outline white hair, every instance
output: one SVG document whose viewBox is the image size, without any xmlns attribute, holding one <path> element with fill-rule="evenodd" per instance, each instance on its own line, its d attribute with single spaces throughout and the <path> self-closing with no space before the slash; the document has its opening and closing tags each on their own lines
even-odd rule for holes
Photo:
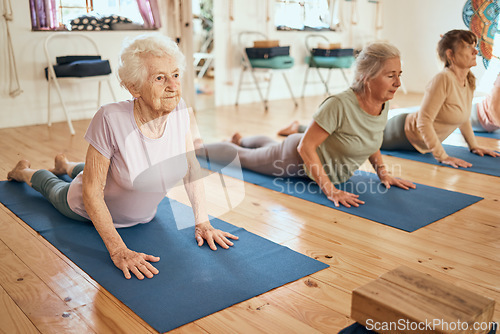
<svg viewBox="0 0 500 334">
<path fill-rule="evenodd" d="M 354 78 L 351 87 L 355 92 L 361 92 L 365 90 L 366 84 L 367 81 L 375 77 L 379 74 L 387 60 L 393 58 L 400 57 L 400 51 L 392 44 L 385 42 L 375 42 L 365 46 L 358 56 L 355 63 Z"/>
<path fill-rule="evenodd" d="M 175 59 L 181 74 L 184 72 L 186 65 L 185 57 L 180 50 L 177 44 L 171 38 L 159 33 L 150 33 L 141 35 L 131 39 L 126 39 L 123 44 L 119 62 L 118 73 L 120 80 L 120 84 L 127 89 L 133 88 L 141 88 L 146 79 L 147 75 L 147 69 L 144 63 L 144 56 L 151 55 L 160 57 L 163 56 L 169 56 Z"/>
</svg>

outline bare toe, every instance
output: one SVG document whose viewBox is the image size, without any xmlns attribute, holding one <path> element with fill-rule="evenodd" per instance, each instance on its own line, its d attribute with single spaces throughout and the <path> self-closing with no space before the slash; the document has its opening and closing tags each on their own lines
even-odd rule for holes
<svg viewBox="0 0 500 334">
<path fill-rule="evenodd" d="M 31 163 L 27 160 L 20 160 L 16 165 L 7 175 L 7 180 L 10 181 L 14 181 L 12 180 L 19 181 L 19 182 L 23 181 L 21 172 L 23 170 L 31 167 Z"/>
<path fill-rule="evenodd" d="M 283 127 L 280 131 L 279 129 L 278 135 L 283 136 L 287 136 L 298 132 L 299 128 L 299 122 L 297 121 L 293 121 L 293 122 L 284 128 Z"/>
<path fill-rule="evenodd" d="M 195 150 L 197 150 L 203 148 L 203 140 L 201 138 L 198 138 L 194 139 L 193 143 Z"/>
<path fill-rule="evenodd" d="M 54 166 L 56 166 L 52 169 L 50 169 L 51 172 L 56 175 L 62 175 L 66 174 L 67 166 L 69 161 L 63 153 L 59 153 L 55 158 Z"/>
<path fill-rule="evenodd" d="M 236 145 L 241 146 L 241 141 L 242 137 L 240 133 L 236 132 L 238 133 L 234 133 L 231 139 L 231 142 Z"/>
</svg>

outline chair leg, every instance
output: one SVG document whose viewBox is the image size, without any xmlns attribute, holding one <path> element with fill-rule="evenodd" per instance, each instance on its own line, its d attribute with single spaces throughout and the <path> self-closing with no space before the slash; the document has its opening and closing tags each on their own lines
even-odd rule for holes
<svg viewBox="0 0 500 334">
<path fill-rule="evenodd" d="M 326 94 L 329 95 L 328 83 L 324 80 L 322 75 L 321 74 L 319 67 L 316 67 L 317 72 L 319 77 L 320 77 L 321 82 L 324 84 L 325 88 Z"/>
<path fill-rule="evenodd" d="M 253 69 L 250 69 L 250 73 L 253 79 L 257 89 L 259 96 L 263 102 L 266 112 L 268 109 L 267 100 L 265 100 L 262 94 L 261 90 L 254 72 Z M 269 90 L 269 86 L 270 86 L 269 84 L 268 88 Z"/>
<path fill-rule="evenodd" d="M 332 69 L 330 67 L 327 71 L 326 85 L 329 85 L 331 76 Z"/>
<path fill-rule="evenodd" d="M 235 106 L 237 106 L 238 105 L 239 97 L 241 89 L 242 82 L 244 73 L 245 72 L 247 68 L 245 67 L 243 67 L 241 72 L 238 84 L 237 93 L 236 97 Z"/>
<path fill-rule="evenodd" d="M 269 96 L 271 84 L 273 77 L 273 72 L 270 72 L 269 75 L 269 79 L 266 91 L 265 99 L 264 100 L 267 106 L 267 104 L 267 103 L 269 100 Z M 267 109 L 267 107 L 266 106 L 266 111 Z"/>
<path fill-rule="evenodd" d="M 101 81 L 99 81 L 98 83 L 98 87 L 97 104 L 97 109 L 99 109 L 101 105 L 101 87 L 102 89 Z"/>
<path fill-rule="evenodd" d="M 108 78 L 107 82 L 109 89 L 113 99 L 113 102 L 117 102 L 115 94 L 111 84 L 111 82 Z"/>
<path fill-rule="evenodd" d="M 52 125 L 51 118 L 51 84 L 52 84 L 51 80 L 51 76 L 49 74 L 48 81 L 48 104 L 47 109 L 48 111 L 47 118 L 48 116 L 47 123 L 49 127 Z"/>
<path fill-rule="evenodd" d="M 306 70 L 306 71 L 303 84 L 302 92 L 301 97 L 304 98 L 305 89 L 307 82 L 308 75 L 310 67 L 309 65 Z"/>
<path fill-rule="evenodd" d="M 58 83 L 55 79 L 54 81 L 54 85 L 55 83 L 56 90 L 60 99 L 63 110 L 66 116 L 67 121 L 70 131 L 70 132 L 73 136 L 75 133 L 68 111 L 64 102 L 60 88 Z"/>
<path fill-rule="evenodd" d="M 198 74 L 198 78 L 203 78 L 206 73 L 211 65 L 213 60 L 212 58 L 205 58 L 205 61 L 203 65 Z"/>
<path fill-rule="evenodd" d="M 288 80 L 285 73 L 282 73 L 284 79 L 287 85 L 289 91 L 293 100 L 296 108 L 298 106 L 298 104 L 295 98 L 292 90 Z"/>
<path fill-rule="evenodd" d="M 350 86 L 350 84 L 344 69 L 341 68 L 341 71 L 345 80 L 347 85 Z"/>
</svg>

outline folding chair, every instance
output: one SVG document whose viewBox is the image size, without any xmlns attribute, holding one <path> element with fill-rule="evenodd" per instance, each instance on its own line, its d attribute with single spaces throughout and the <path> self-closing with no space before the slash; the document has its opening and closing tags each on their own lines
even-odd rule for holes
<svg viewBox="0 0 500 334">
<path fill-rule="evenodd" d="M 287 69 L 280 69 L 275 67 L 271 64 L 267 65 L 262 64 L 262 61 L 258 66 L 253 66 L 246 52 L 246 47 L 249 47 L 248 43 L 257 40 L 266 40 L 268 39 L 266 35 L 262 33 L 254 31 L 244 31 L 239 33 L 238 38 L 238 44 L 241 54 L 241 61 L 242 69 L 239 80 L 235 105 L 238 105 L 240 92 L 243 84 L 250 84 L 254 83 L 257 89 L 259 96 L 263 103 L 266 111 L 268 110 L 268 100 L 271 82 L 274 73 L 277 72 L 281 73 L 285 81 L 296 108 L 298 105 L 286 75 Z M 256 76 L 257 72 L 269 74 L 269 80 L 267 86 L 265 98 L 263 95 Z M 251 82 L 243 82 L 244 74 L 248 69 L 252 78 Z"/>
<path fill-rule="evenodd" d="M 116 101 L 116 97 L 112 88 L 110 80 L 111 76 L 111 72 L 103 75 L 97 75 L 99 70 L 80 72 L 77 77 L 61 77 L 61 74 L 56 74 L 54 67 L 54 62 L 57 56 L 68 56 L 67 58 L 74 56 L 86 56 L 90 57 L 101 56 L 97 44 L 86 34 L 74 32 L 57 32 L 48 36 L 45 41 L 44 47 L 47 63 L 48 97 L 48 126 L 51 126 L 51 86 L 54 85 L 64 111 L 71 134 L 74 135 L 75 133 L 67 107 L 61 89 L 61 84 L 73 84 L 94 81 L 98 82 L 97 108 L 101 107 L 101 83 L 106 81 L 114 101 Z M 92 63 L 87 63 L 85 66 L 86 69 L 92 69 Z M 61 51 L 56 52 L 52 50 L 63 50 L 62 45 L 64 45 L 64 55 Z M 75 52 L 70 54 L 67 52 Z M 73 51 L 68 51 L 70 49 Z"/>
<path fill-rule="evenodd" d="M 311 34 L 306 36 L 305 43 L 306 48 L 309 55 L 306 57 L 305 61 L 308 65 L 305 75 L 302 92 L 302 97 L 304 97 L 305 88 L 307 84 L 308 75 L 311 68 L 315 68 L 319 77 L 325 88 L 326 94 L 329 95 L 329 89 L 328 84 L 330 80 L 331 70 L 334 69 L 340 69 L 348 87 L 349 85 L 349 81 L 345 72 L 345 70 L 351 67 L 355 60 L 353 55 L 344 57 L 318 57 L 313 54 L 313 42 L 321 41 L 322 42 L 330 43 L 326 36 L 319 34 Z M 326 80 L 321 73 L 320 69 L 329 69 Z M 310 80 L 309 83 L 313 83 Z"/>
<path fill-rule="evenodd" d="M 193 62 L 195 73 L 198 72 L 197 76 L 200 80 L 212 66 L 213 67 L 214 56 L 211 52 L 211 47 L 213 43 L 213 28 L 211 28 L 206 34 L 205 38 L 200 48 L 200 51 L 193 54 L 194 62 Z M 203 19 L 204 22 L 211 27 L 212 25 L 211 21 L 207 20 L 208 19 Z"/>
</svg>

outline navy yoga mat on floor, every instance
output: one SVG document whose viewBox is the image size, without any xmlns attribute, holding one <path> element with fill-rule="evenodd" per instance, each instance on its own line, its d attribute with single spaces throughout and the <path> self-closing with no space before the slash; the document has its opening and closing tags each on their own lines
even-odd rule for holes
<svg viewBox="0 0 500 334">
<path fill-rule="evenodd" d="M 244 181 L 309 201 L 329 207 L 406 231 L 411 232 L 449 215 L 479 201 L 481 197 L 441 189 L 424 185 L 417 184 L 417 189 L 405 190 L 392 186 L 389 190 L 382 185 L 375 174 L 359 171 L 346 182 L 338 186 L 339 189 L 358 194 L 360 199 L 366 203 L 357 207 L 347 208 L 343 206 L 336 207 L 321 191 L 317 184 L 308 178 L 284 178 L 265 175 L 251 171 L 243 168 L 243 177 Z M 206 160 L 198 158 L 202 167 L 238 178 L 238 174 L 233 167 L 224 167 L 213 162 L 208 166 Z"/>
<path fill-rule="evenodd" d="M 471 163 L 473 167 L 465 168 L 458 168 L 461 170 L 495 176 L 500 176 L 500 157 L 496 157 L 486 156 L 482 157 L 470 152 L 467 147 L 463 147 L 448 145 L 442 145 L 449 156 L 459 158 Z M 424 154 L 414 151 L 393 151 L 381 150 L 381 153 L 387 155 L 431 164 L 454 168 L 448 165 L 443 164 L 434 159 L 431 153 Z"/>
<path fill-rule="evenodd" d="M 178 202 L 166 199 L 161 202 L 156 217 L 150 223 L 118 230 L 129 249 L 159 256 L 161 260 L 153 265 L 161 272 L 152 279 L 125 279 L 122 272 L 114 266 L 102 241 L 92 224 L 71 220 L 62 215 L 40 194 L 25 184 L 14 182 L 1 181 L 0 186 L 0 201 L 15 214 L 39 233 L 106 289 L 159 332 L 165 332 L 260 294 L 328 267 L 327 265 L 218 219 L 211 220 L 213 226 L 238 236 L 234 246 L 227 250 L 219 248 L 215 252 L 210 250 L 206 244 L 202 247 L 198 247 L 194 238 L 194 228 L 177 229 L 173 211 L 176 219 L 180 218 L 193 221 L 192 209 Z"/>
<path fill-rule="evenodd" d="M 475 135 L 479 137 L 484 137 L 496 139 L 500 139 L 500 130 L 496 130 L 498 131 L 490 132 L 474 132 Z"/>
</svg>

